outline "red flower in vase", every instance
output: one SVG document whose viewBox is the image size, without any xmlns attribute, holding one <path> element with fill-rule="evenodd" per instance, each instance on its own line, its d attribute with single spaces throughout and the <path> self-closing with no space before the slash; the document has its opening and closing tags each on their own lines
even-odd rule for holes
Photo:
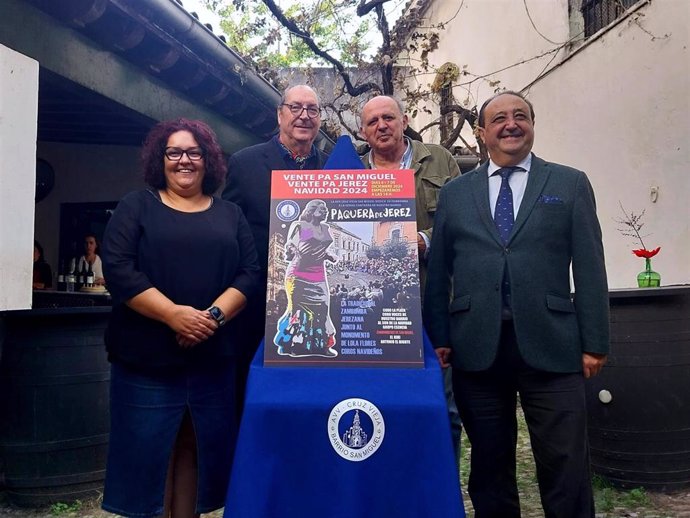
<svg viewBox="0 0 690 518">
<path fill-rule="evenodd" d="M 659 250 L 660 252 L 660 247 L 657 247 L 657 248 L 653 250 L 641 249 L 636 250 L 632 250 L 632 253 L 639 257 L 642 257 L 648 259 L 653 257 L 658 254 Z"/>
</svg>

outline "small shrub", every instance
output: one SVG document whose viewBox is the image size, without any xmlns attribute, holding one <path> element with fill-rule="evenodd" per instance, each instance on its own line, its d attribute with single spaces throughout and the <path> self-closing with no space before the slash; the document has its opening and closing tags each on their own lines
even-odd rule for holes
<svg viewBox="0 0 690 518">
<path fill-rule="evenodd" d="M 617 497 L 615 489 L 609 487 L 605 487 L 598 490 L 595 489 L 594 493 L 595 505 L 597 511 L 609 512 L 613 510 L 617 503 Z"/>
<path fill-rule="evenodd" d="M 622 501 L 626 503 L 626 506 L 648 506 L 652 503 L 644 488 L 635 488 L 625 493 L 625 497 Z"/>
<path fill-rule="evenodd" d="M 76 500 L 71 503 L 67 503 L 59 502 L 52 504 L 50 508 L 50 513 L 54 516 L 64 516 L 79 512 L 82 507 L 82 503 L 80 500 Z"/>
<path fill-rule="evenodd" d="M 595 506 L 598 511 L 610 512 L 616 507 L 634 508 L 641 507 L 649 507 L 652 503 L 644 488 L 635 488 L 628 490 L 616 490 L 608 480 L 595 474 L 592 479 L 592 485 L 594 490 Z"/>
<path fill-rule="evenodd" d="M 592 474 L 592 486 L 595 491 L 613 487 L 609 481 L 609 480 L 596 474 Z"/>
</svg>

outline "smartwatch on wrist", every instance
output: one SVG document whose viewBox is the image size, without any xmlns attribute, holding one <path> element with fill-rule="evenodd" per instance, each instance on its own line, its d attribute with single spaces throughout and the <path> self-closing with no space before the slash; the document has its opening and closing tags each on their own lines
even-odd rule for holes
<svg viewBox="0 0 690 518">
<path fill-rule="evenodd" d="M 222 310 L 216 306 L 212 306 L 207 309 L 213 319 L 218 323 L 219 327 L 224 325 L 226 322 L 225 316 Z"/>
</svg>

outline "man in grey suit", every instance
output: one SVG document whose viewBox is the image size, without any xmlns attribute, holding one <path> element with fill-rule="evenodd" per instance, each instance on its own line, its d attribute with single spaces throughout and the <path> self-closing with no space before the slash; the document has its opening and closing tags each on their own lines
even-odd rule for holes
<svg viewBox="0 0 690 518">
<path fill-rule="evenodd" d="M 519 92 L 502 92 L 485 102 L 479 114 L 479 134 L 489 150 L 490 162 L 448 183 L 441 191 L 432 240 L 425 301 L 425 323 L 441 365 L 453 365 L 453 387 L 459 411 L 473 449 L 468 490 L 478 518 L 508 518 L 521 516 L 515 471 L 517 393 L 523 409 L 530 434 L 542 502 L 547 518 L 594 517 L 587 438 L 584 379 L 596 375 L 605 363 L 609 345 L 608 294 L 602 242 L 591 185 L 583 172 L 543 160 L 531 153 L 534 136 L 534 109 Z M 571 298 L 570 268 L 574 283 L 574 294 Z"/>
</svg>

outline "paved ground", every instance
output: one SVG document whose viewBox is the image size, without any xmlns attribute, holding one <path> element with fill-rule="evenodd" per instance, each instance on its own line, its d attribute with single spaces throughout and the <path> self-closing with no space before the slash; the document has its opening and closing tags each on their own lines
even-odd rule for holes
<svg viewBox="0 0 690 518">
<path fill-rule="evenodd" d="M 671 495 L 648 493 L 650 504 L 642 507 L 637 506 L 627 507 L 617 506 L 607 512 L 597 510 L 596 518 L 690 518 L 690 491 Z M 99 503 L 97 499 L 85 501 L 79 508 L 73 507 L 36 510 L 30 509 L 18 509 L 6 503 L 0 492 L 0 517 L 5 518 L 113 518 L 114 516 L 99 509 Z M 543 518 L 543 513 L 537 499 L 533 500 L 533 496 L 528 497 L 523 493 L 522 498 L 524 511 L 523 518 Z M 203 515 L 206 518 L 222 518 L 222 511 Z M 468 517 L 472 515 L 470 506 L 468 504 Z M 279 517 L 266 517 L 270 518 L 281 518 Z"/>
<path fill-rule="evenodd" d="M 596 518 L 690 518 L 690 489 L 672 494 L 653 493 L 638 489 L 631 491 L 618 491 L 610 487 L 600 478 L 594 485 Z M 518 437 L 517 464 L 518 484 L 523 518 L 543 518 L 544 514 L 540 502 L 533 459 L 524 418 L 519 410 L 518 415 L 519 432 Z M 470 446 L 464 434 L 461 467 L 461 476 L 464 480 L 469 462 Z M 472 516 L 471 501 L 465 494 L 465 503 L 468 517 Z M 466 484 L 462 483 L 464 489 Z"/>
<path fill-rule="evenodd" d="M 595 484 L 596 518 L 690 518 L 690 488 L 686 491 L 670 494 L 651 493 L 642 491 L 618 491 Z M 524 421 L 520 415 L 519 423 L 518 450 L 518 480 L 523 518 L 543 518 L 543 511 L 540 505 L 534 470 L 534 464 Z M 79 505 L 65 503 L 49 509 L 20 509 L 9 505 L 0 490 L 0 518 L 113 518 L 113 515 L 100 510 L 100 499 L 94 498 L 83 502 Z M 470 452 L 470 446 L 463 434 L 461 476 L 464 480 Z M 472 516 L 471 501 L 465 493 L 465 501 L 468 517 Z M 222 518 L 222 510 L 203 516 L 207 518 Z M 261 518 L 282 518 L 278 516 Z"/>
<path fill-rule="evenodd" d="M 674 494 L 676 495 L 652 494 L 649 495 L 654 505 L 660 511 L 656 514 L 651 513 L 644 516 L 647 518 L 664 517 L 683 518 L 690 518 L 690 491 Z"/>
<path fill-rule="evenodd" d="M 631 504 L 623 505 L 629 501 L 625 494 L 617 492 L 612 508 L 606 506 L 606 510 L 602 509 L 602 500 L 600 494 L 597 503 L 596 518 L 690 518 L 690 491 L 672 494 L 646 493 L 646 501 L 644 505 L 635 505 Z M 522 487 L 521 492 L 522 518 L 543 518 L 544 515 L 536 491 L 528 491 Z M 468 518 L 472 516 L 472 511 L 470 499 L 465 494 L 466 508 Z"/>
</svg>

